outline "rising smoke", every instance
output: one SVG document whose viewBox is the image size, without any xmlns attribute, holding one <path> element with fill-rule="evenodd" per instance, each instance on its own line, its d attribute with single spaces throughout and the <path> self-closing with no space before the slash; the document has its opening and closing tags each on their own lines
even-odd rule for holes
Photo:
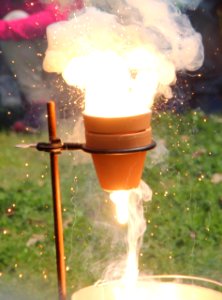
<svg viewBox="0 0 222 300">
<path fill-rule="evenodd" d="M 198 69 L 202 65 L 204 57 L 204 51 L 202 43 L 201 35 L 194 30 L 187 16 L 180 11 L 178 6 L 191 8 L 195 8 L 200 1 L 192 1 L 192 6 L 189 1 L 181 0 L 176 1 L 164 0 L 134 0 L 120 1 L 114 0 L 110 1 L 96 0 L 86 1 L 86 8 L 84 13 L 69 20 L 49 26 L 47 33 L 48 39 L 48 47 L 44 63 L 45 71 L 52 72 L 62 73 L 69 84 L 85 89 L 86 76 L 88 81 L 95 78 L 95 68 L 99 68 L 102 64 L 101 75 L 97 77 L 100 84 L 101 78 L 105 82 L 106 75 L 103 70 L 107 70 L 107 81 L 110 86 L 114 86 L 116 76 L 110 77 L 109 66 L 104 64 L 104 59 L 101 55 L 102 63 L 99 58 L 94 58 L 94 64 L 90 65 L 86 57 L 92 53 L 99 52 L 113 51 L 126 60 L 130 70 L 136 68 L 138 71 L 146 69 L 148 73 L 155 72 L 157 78 L 157 82 L 153 87 L 149 87 L 149 77 L 145 83 L 150 92 L 149 97 L 154 97 L 156 93 L 163 94 L 167 98 L 171 98 L 170 86 L 176 82 L 176 71 L 193 71 Z M 135 67 L 135 62 L 130 60 L 127 56 L 134 49 L 139 47 L 145 49 L 151 53 L 151 55 L 143 58 Z M 96 7 L 90 7 L 91 4 Z M 74 58 L 80 58 L 78 61 Z M 69 75 L 67 77 L 67 68 Z"/>
</svg>

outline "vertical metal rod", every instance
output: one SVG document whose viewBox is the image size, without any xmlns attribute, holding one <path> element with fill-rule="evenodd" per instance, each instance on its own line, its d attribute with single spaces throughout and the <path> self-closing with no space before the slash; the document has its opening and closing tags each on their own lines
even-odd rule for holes
<svg viewBox="0 0 222 300">
<path fill-rule="evenodd" d="M 60 183 L 59 168 L 58 159 L 58 153 L 54 153 L 50 152 L 51 175 L 52 187 L 53 201 L 54 223 L 55 244 L 56 248 L 57 275 L 58 281 L 59 296 L 59 300 L 66 300 L 66 270 L 65 266 L 64 245 L 63 233 L 62 210 L 61 200 Z M 48 124 L 49 138 L 50 142 L 56 139 L 56 119 L 55 104 L 52 100 L 47 103 L 48 120 Z"/>
</svg>

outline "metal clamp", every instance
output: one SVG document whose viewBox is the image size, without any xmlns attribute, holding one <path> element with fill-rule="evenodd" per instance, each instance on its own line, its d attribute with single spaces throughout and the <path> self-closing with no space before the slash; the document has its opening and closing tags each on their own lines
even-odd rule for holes
<svg viewBox="0 0 222 300">
<path fill-rule="evenodd" d="M 63 146 L 63 145 L 60 139 L 58 138 L 57 140 L 57 138 L 53 140 L 52 141 L 51 143 L 41 142 L 36 145 L 36 149 L 40 151 L 43 151 L 51 153 L 55 153 L 60 154 L 62 152 Z"/>
<path fill-rule="evenodd" d="M 36 149 L 40 151 L 43 151 L 51 153 L 55 153 L 60 154 L 62 151 L 67 150 L 81 150 L 88 153 L 93 154 L 122 154 L 132 153 L 146 151 L 150 150 L 156 147 L 156 142 L 154 141 L 151 143 L 147 145 L 141 147 L 125 149 L 94 149 L 86 146 L 86 144 L 80 143 L 62 143 L 60 139 L 58 138 L 56 139 L 55 139 L 50 143 L 41 142 L 36 145 Z"/>
</svg>

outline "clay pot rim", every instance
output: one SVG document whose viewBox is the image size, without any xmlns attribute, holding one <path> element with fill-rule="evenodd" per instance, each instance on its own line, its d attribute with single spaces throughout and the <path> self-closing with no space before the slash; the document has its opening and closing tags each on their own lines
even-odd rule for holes
<svg viewBox="0 0 222 300">
<path fill-rule="evenodd" d="M 86 132 L 89 132 L 101 134 L 119 134 L 117 133 L 123 134 L 136 132 L 143 131 L 150 127 L 151 119 L 151 111 L 140 115 L 136 115 L 128 117 L 117 117 L 113 118 L 97 117 L 84 114 L 83 115 L 84 123 Z"/>
<path fill-rule="evenodd" d="M 152 114 L 152 110 L 148 109 L 146 112 L 139 114 L 127 116 L 110 117 L 96 116 L 88 114 L 83 111 L 82 115 L 88 117 L 96 119 L 115 119 L 113 120 L 122 119 L 120 120 L 124 119 L 127 119 L 141 116 L 145 115 L 149 114 L 148 115 Z"/>
<path fill-rule="evenodd" d="M 98 134 L 90 132 L 86 132 L 86 146 L 92 149 L 109 149 L 107 150 L 116 149 L 131 149 L 136 148 L 143 147 L 150 144 L 152 141 L 152 134 L 151 127 L 147 129 L 139 132 L 123 134 L 112 134 L 114 135 L 107 134 Z"/>
</svg>

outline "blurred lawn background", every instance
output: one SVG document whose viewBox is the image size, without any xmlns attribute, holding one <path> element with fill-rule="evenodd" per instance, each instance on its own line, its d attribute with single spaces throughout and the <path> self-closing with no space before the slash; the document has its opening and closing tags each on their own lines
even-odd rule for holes
<svg viewBox="0 0 222 300">
<path fill-rule="evenodd" d="M 140 255 L 140 273 L 153 274 L 182 274 L 208 277 L 222 282 L 222 115 L 206 116 L 200 112 L 191 111 L 180 115 L 167 113 L 154 114 L 152 126 L 154 138 L 158 144 L 157 150 L 148 153 L 143 178 L 153 190 L 153 201 L 144 204 L 147 227 Z M 41 153 L 31 149 L 25 150 L 15 148 L 15 144 L 43 141 L 47 141 L 47 135 L 26 136 L 13 134 L 3 130 L 0 134 L 0 213 L 0 299 L 57 299 L 57 282 L 54 240 L 49 158 L 47 153 Z M 91 284 L 100 279 L 107 265 L 126 252 L 123 240 L 126 228 L 115 223 L 114 209 L 106 194 L 100 189 L 90 160 L 81 154 L 64 152 L 60 157 L 61 186 L 62 190 L 64 228 L 68 294 L 71 295 L 74 291 Z"/>
</svg>

